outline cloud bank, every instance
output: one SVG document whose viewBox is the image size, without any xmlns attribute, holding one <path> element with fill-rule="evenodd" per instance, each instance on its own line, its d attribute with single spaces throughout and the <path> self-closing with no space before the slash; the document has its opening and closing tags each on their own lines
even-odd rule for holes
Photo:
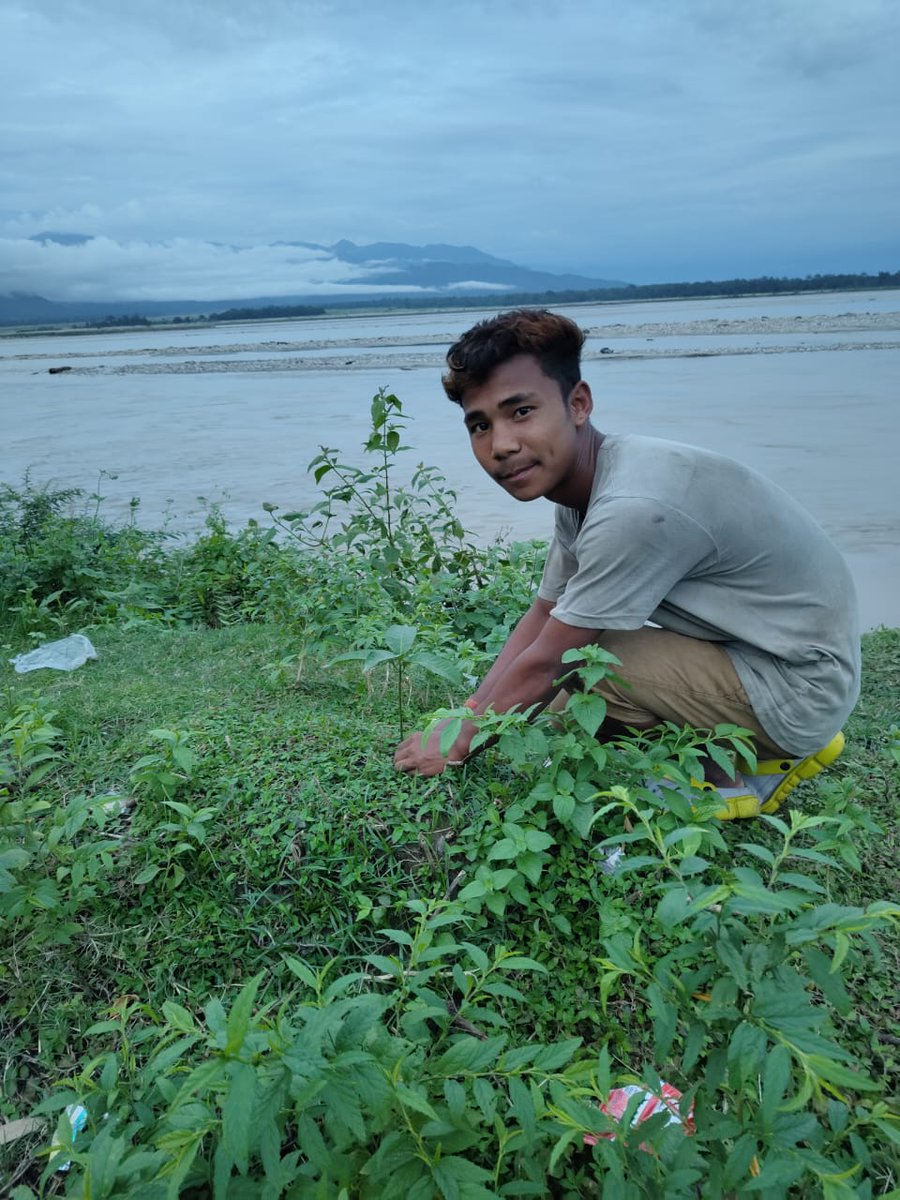
<svg viewBox="0 0 900 1200">
<path fill-rule="evenodd" d="M 229 0 L 6 0 L 0 11 L 0 225 L 3 283 L 38 291 L 50 277 L 80 296 L 119 293 L 120 271 L 137 271 L 146 296 L 183 287 L 238 285 L 257 264 L 272 280 L 257 279 L 252 290 L 275 293 L 296 269 L 321 288 L 342 286 L 339 272 L 265 248 L 278 240 L 472 244 L 531 267 L 637 281 L 897 268 L 900 249 L 897 226 L 900 6 L 892 0 L 633 1 L 459 0 L 441 6 L 398 0 L 373 5 L 357 0 L 264 0 L 254 8 Z M 31 252 L 21 240 L 48 229 L 95 235 L 99 244 L 82 257 Z"/>
<path fill-rule="evenodd" d="M 342 262 L 324 250 L 287 246 L 236 247 L 182 238 L 163 243 L 132 241 L 121 244 L 107 237 L 94 237 L 82 244 L 66 245 L 49 240 L 0 239 L 0 262 L 4 263 L 3 290 L 26 293 L 34 292 L 59 301 L 157 300 L 186 299 L 215 301 L 265 296 L 366 294 L 384 291 L 377 278 L 382 268 Z M 390 290 L 413 293 L 422 289 L 399 285 Z M 358 281 L 368 276 L 372 283 Z"/>
</svg>

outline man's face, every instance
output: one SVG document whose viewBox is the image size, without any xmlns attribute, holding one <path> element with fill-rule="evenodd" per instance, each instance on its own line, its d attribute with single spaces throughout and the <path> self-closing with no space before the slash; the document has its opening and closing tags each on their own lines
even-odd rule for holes
<svg viewBox="0 0 900 1200">
<path fill-rule="evenodd" d="M 590 390 L 582 380 L 570 393 L 568 406 L 564 401 L 559 384 L 545 374 L 534 356 L 523 354 L 508 360 L 496 369 L 482 386 L 468 390 L 463 397 L 462 404 L 474 454 L 479 463 L 509 494 L 522 501 L 545 497 L 551 500 L 564 487 L 576 460 L 578 430 L 587 423 L 592 407 Z"/>
</svg>

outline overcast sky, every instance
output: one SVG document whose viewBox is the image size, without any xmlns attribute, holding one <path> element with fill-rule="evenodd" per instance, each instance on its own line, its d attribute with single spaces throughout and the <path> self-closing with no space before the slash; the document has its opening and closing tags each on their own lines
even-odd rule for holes
<svg viewBox="0 0 900 1200">
<path fill-rule="evenodd" d="M 345 267 L 318 256 L 265 248 L 285 240 L 469 244 L 522 265 L 634 282 L 900 269 L 900 67 L 900 4 L 895 0 L 371 0 L 82 0 L 2 0 L 0 24 L 0 291 L 30 290 L 55 298 L 234 297 L 339 287 Z M 89 247 L 40 246 L 25 239 L 46 230 L 103 236 Z"/>
</svg>

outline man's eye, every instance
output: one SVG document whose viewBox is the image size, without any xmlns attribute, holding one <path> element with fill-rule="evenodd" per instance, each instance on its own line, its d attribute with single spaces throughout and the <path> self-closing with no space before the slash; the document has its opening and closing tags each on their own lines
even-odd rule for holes
<svg viewBox="0 0 900 1200">
<path fill-rule="evenodd" d="M 528 415 L 533 410 L 533 406 L 529 405 L 520 405 L 514 411 L 514 415 L 517 417 Z"/>
<path fill-rule="evenodd" d="M 473 422 L 469 427 L 470 434 L 482 433 L 486 431 L 488 427 L 487 421 Z"/>
</svg>

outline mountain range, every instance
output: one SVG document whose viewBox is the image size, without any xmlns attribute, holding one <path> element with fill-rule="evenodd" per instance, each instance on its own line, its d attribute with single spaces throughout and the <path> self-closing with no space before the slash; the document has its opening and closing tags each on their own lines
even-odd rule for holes
<svg viewBox="0 0 900 1200">
<path fill-rule="evenodd" d="M 177 295 L 164 299 L 123 298 L 126 288 L 119 284 L 115 298 L 82 300 L 53 298 L 53 289 L 44 285 L 34 291 L 19 288 L 0 293 L 0 324 L 43 323 L 88 320 L 127 314 L 151 317 L 196 315 L 235 307 L 246 308 L 298 304 L 329 304 L 389 301 L 393 297 L 432 299 L 467 296 L 483 300 L 511 295 L 628 286 L 620 282 L 567 273 L 554 273 L 530 269 L 471 247 L 438 243 L 420 246 L 389 242 L 360 245 L 344 239 L 329 246 L 311 242 L 277 242 L 251 249 L 195 242 L 209 255 L 217 252 L 237 258 L 258 251 L 280 268 L 278 294 L 265 293 L 264 271 L 259 276 L 260 295 L 248 295 L 246 285 L 240 289 L 245 294 L 202 300 Z M 125 249 L 107 239 L 96 239 L 86 234 L 45 232 L 27 239 L 68 259 L 72 253 Z M 156 251 L 162 263 L 167 252 L 175 258 L 185 253 L 184 244 L 147 243 L 149 252 Z M 285 289 L 295 277 L 296 291 Z M 197 276 L 204 276 L 201 264 Z"/>
</svg>

